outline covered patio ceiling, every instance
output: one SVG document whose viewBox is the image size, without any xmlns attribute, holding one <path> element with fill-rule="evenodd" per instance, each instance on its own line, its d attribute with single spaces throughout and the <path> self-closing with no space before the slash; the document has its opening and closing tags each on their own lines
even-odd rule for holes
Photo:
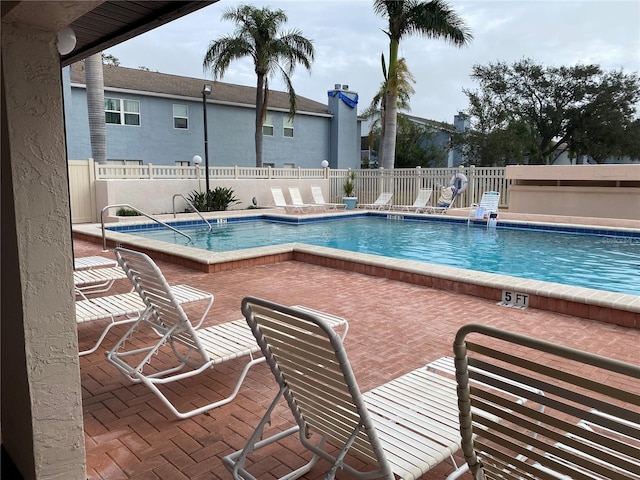
<svg viewBox="0 0 640 480">
<path fill-rule="evenodd" d="M 217 2 L 218 0 L 192 1 L 134 1 L 110 0 L 102 2 L 93 2 L 97 6 L 78 18 L 69 25 L 75 33 L 77 42 L 74 50 L 70 53 L 61 57 L 61 66 L 66 66 L 146 32 Z M 37 13 L 33 11 L 37 3 L 41 3 L 43 8 L 38 8 L 43 16 L 46 17 L 46 2 L 18 1 L 1 1 L 2 18 L 11 13 L 24 20 L 24 16 L 19 13 L 21 9 L 32 18 L 25 23 L 37 23 Z M 55 2 L 59 3 L 75 3 L 73 2 Z"/>
</svg>

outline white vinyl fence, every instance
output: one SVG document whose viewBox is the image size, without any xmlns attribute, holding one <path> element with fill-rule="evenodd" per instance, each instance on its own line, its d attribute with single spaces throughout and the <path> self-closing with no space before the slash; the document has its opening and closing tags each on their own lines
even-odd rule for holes
<svg viewBox="0 0 640 480">
<path fill-rule="evenodd" d="M 141 198 L 151 197 L 159 205 L 157 210 L 145 205 L 150 213 L 169 212 L 173 194 L 187 195 L 194 189 L 204 187 L 206 175 L 204 166 L 128 165 L 108 165 L 96 164 L 91 159 L 83 161 L 69 161 L 71 184 L 72 222 L 98 222 L 97 214 L 105 205 L 117 203 L 128 203 L 132 205 Z M 356 170 L 355 191 L 359 203 L 373 203 L 382 191 L 393 191 L 393 203 L 399 205 L 412 204 L 421 188 L 432 188 L 433 192 L 430 204 L 434 205 L 439 195 L 439 189 L 450 185 L 458 173 L 464 175 L 468 182 L 466 190 L 456 200 L 454 207 L 466 207 L 473 203 L 478 203 L 483 192 L 492 190 L 501 192 L 501 208 L 508 207 L 510 181 L 505 179 L 505 168 L 477 168 L 472 166 L 463 168 L 368 169 Z M 211 188 L 221 185 L 234 189 L 241 202 L 237 208 L 246 208 L 256 197 L 261 205 L 272 205 L 269 187 L 280 186 L 286 191 L 286 187 L 296 185 L 300 187 L 306 200 L 310 185 L 319 185 L 324 189 L 326 201 L 341 202 L 343 194 L 342 187 L 349 173 L 347 169 L 312 168 L 230 167 L 209 166 L 209 176 Z M 85 212 L 75 215 L 81 205 L 90 205 L 94 213 L 93 219 Z M 155 192 L 152 196 L 144 192 Z M 167 192 L 161 196 L 157 192 Z"/>
</svg>

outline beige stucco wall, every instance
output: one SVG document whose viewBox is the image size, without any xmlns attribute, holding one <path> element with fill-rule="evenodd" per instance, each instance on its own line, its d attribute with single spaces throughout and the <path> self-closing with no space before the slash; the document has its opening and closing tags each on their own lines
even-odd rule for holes
<svg viewBox="0 0 640 480">
<path fill-rule="evenodd" d="M 166 180 L 155 179 L 151 180 L 140 179 L 140 180 L 95 180 L 97 217 L 99 221 L 101 211 L 106 205 L 123 204 L 128 204 L 149 214 L 173 213 L 173 195 L 179 193 L 188 198 L 189 194 L 194 190 L 205 190 L 205 179 L 201 179 L 199 187 L 197 180 L 170 179 Z M 222 186 L 233 189 L 235 196 L 241 201 L 230 209 L 243 209 L 253 204 L 251 199 L 256 198 L 259 206 L 274 206 L 270 187 L 281 187 L 288 203 L 290 201 L 288 186 L 298 186 L 305 203 L 312 203 L 311 190 L 311 185 L 318 185 L 322 187 L 325 198 L 328 202 L 330 185 L 328 179 L 279 179 L 275 180 L 235 179 L 216 180 L 210 179 L 210 186 L 212 190 L 218 186 Z M 187 203 L 179 197 L 175 200 L 176 212 L 184 212 Z M 109 215 L 114 215 L 117 209 L 110 209 Z"/>
<path fill-rule="evenodd" d="M 505 175 L 507 179 L 520 180 L 549 180 L 566 181 L 570 180 L 581 181 L 640 181 L 640 165 L 620 164 L 610 165 L 539 165 L 525 166 L 519 165 L 507 166 Z"/>
<path fill-rule="evenodd" d="M 509 166 L 506 170 L 506 177 L 515 181 L 509 190 L 509 212 L 517 213 L 593 217 L 629 219 L 640 220 L 640 165 L 575 165 L 571 166 Z"/>
<path fill-rule="evenodd" d="M 20 2 L 2 18 L 2 279 L 2 443 L 26 479 L 86 480 L 80 380 L 72 275 L 72 257 L 63 116 L 62 89 L 60 78 L 60 61 L 55 42 L 56 32 L 86 11 L 94 7 L 96 2 Z"/>
</svg>

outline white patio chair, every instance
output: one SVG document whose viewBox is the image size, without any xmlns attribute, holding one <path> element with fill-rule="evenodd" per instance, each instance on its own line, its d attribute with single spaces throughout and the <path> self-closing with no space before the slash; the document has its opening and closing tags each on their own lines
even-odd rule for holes
<svg viewBox="0 0 640 480">
<path fill-rule="evenodd" d="M 640 433 L 640 366 L 631 364 L 484 325 L 470 324 L 459 329 L 454 341 L 455 366 L 463 452 L 475 480 L 510 479 L 640 479 Z M 522 397 L 527 401 L 515 404 L 501 392 Z"/>
<path fill-rule="evenodd" d="M 382 192 L 374 202 L 369 204 L 364 203 L 360 203 L 356 206 L 359 208 L 369 209 L 376 210 L 387 210 L 391 208 L 391 201 L 394 193 L 388 192 Z"/>
<path fill-rule="evenodd" d="M 432 189 L 420 189 L 418 194 L 413 204 L 411 205 L 394 205 L 392 208 L 395 210 L 408 211 L 412 211 L 418 213 L 426 210 L 427 204 L 429 201 L 432 194 Z"/>
<path fill-rule="evenodd" d="M 314 455 L 307 464 L 281 477 L 290 480 L 301 477 L 322 457 L 331 464 L 324 478 L 333 479 L 338 468 L 358 478 L 393 478 L 394 474 L 406 479 L 415 479 L 448 458 L 454 463 L 454 471 L 448 478 L 456 478 L 466 471 L 466 465 L 458 467 L 453 460 L 453 455 L 460 447 L 460 438 L 455 399 L 455 382 L 423 368 L 411 372 L 366 393 L 361 394 L 340 338 L 331 326 L 318 316 L 259 299 L 248 297 L 242 301 L 242 310 L 280 388 L 278 393 L 244 448 L 225 457 L 222 461 L 235 478 L 254 479 L 248 468 L 254 451 L 297 433 L 300 443 Z M 283 396 L 295 420 L 295 426 L 264 438 L 264 428 L 270 421 L 271 414 Z"/>
<path fill-rule="evenodd" d="M 489 218 L 490 214 L 494 213 L 498 213 L 498 209 L 500 198 L 500 193 L 496 191 L 489 191 L 482 194 L 480 204 L 472 203 L 469 213 L 469 219 L 473 219 L 480 220 Z"/>
<path fill-rule="evenodd" d="M 156 264 L 146 254 L 122 248 L 115 248 L 115 254 L 119 264 L 126 272 L 146 306 L 146 310 L 107 354 L 107 360 L 117 368 L 132 382 L 145 384 L 167 407 L 177 418 L 188 418 L 228 403 L 235 398 L 245 377 L 252 366 L 266 359 L 254 356 L 261 351 L 245 321 L 241 319 L 196 330 Z M 160 388 L 167 384 L 195 376 L 223 362 L 249 357 L 232 392 L 226 398 L 183 412 L 179 411 Z M 133 338 L 139 335 L 146 326 L 159 336 L 153 345 L 139 348 L 129 347 Z M 167 365 L 166 361 L 160 360 L 154 362 L 160 349 L 165 346 L 169 347 L 176 361 L 176 365 Z M 346 320 L 328 314 L 325 319 L 337 328 L 345 326 Z"/>
<path fill-rule="evenodd" d="M 300 191 L 298 187 L 289 187 L 288 189 L 290 194 L 291 200 L 291 206 L 306 209 L 309 211 L 318 210 L 324 210 L 324 206 L 315 204 L 306 204 L 303 200 Z"/>
<path fill-rule="evenodd" d="M 288 204 L 285 199 L 284 195 L 280 187 L 271 187 L 271 191 L 275 206 L 280 208 L 284 208 L 287 213 L 301 213 L 308 212 L 309 208 L 302 206 L 297 206 Z"/>
<path fill-rule="evenodd" d="M 311 191 L 313 200 L 315 204 L 320 205 L 329 209 L 345 208 L 347 206 L 343 203 L 331 203 L 325 201 L 321 187 L 317 186 L 311 186 Z"/>
<path fill-rule="evenodd" d="M 115 258 L 107 258 L 103 256 L 89 256 L 85 257 L 78 257 L 74 259 L 74 270 L 80 270 L 96 268 L 112 267 L 116 267 L 117 265 Z"/>
<path fill-rule="evenodd" d="M 92 348 L 80 351 L 78 356 L 83 356 L 95 352 L 111 329 L 116 326 L 135 322 L 146 309 L 145 303 L 137 292 L 131 292 L 109 296 L 96 297 L 75 302 L 76 319 L 77 323 L 109 321 Z M 208 301 L 200 318 L 194 328 L 198 328 L 207 315 L 214 301 L 214 297 L 211 293 L 203 291 L 187 285 L 178 285 L 170 287 L 178 303 L 184 304 L 202 301 Z"/>
<path fill-rule="evenodd" d="M 89 294 L 103 293 L 109 290 L 117 280 L 126 279 L 128 275 L 118 266 L 113 267 L 95 268 L 78 270 L 73 271 L 74 285 L 76 294 L 86 299 Z"/>
<path fill-rule="evenodd" d="M 435 206 L 430 206 L 426 208 L 426 213 L 436 213 L 441 214 L 446 213 L 447 210 L 453 206 L 458 195 L 458 190 L 454 187 L 448 186 L 446 187 L 442 187 L 437 201 Z"/>
</svg>

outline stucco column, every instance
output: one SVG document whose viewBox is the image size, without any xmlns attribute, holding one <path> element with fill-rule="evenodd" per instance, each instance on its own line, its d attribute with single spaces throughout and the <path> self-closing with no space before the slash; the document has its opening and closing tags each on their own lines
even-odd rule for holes
<svg viewBox="0 0 640 480">
<path fill-rule="evenodd" d="M 2 31 L 2 326 L 1 426 L 3 444 L 26 479 L 47 479 L 86 480 L 81 390 L 73 291 L 69 198 L 68 192 L 60 63 L 54 40 L 55 33 L 10 20 L 10 15 L 3 18 Z"/>
</svg>

